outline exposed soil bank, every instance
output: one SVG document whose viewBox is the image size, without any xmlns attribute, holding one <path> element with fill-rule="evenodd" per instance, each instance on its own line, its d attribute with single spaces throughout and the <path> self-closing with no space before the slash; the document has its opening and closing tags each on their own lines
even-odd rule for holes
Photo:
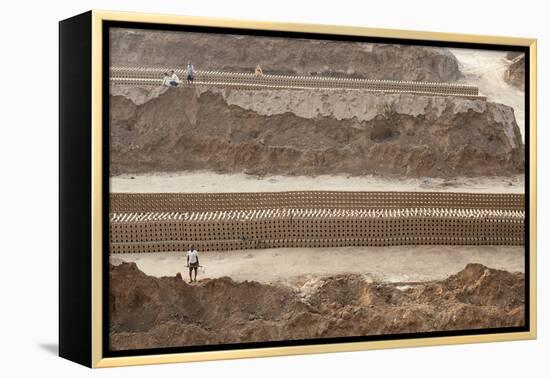
<svg viewBox="0 0 550 378">
<path fill-rule="evenodd" d="M 524 168 L 524 147 L 512 108 L 499 104 L 462 98 L 403 95 L 380 95 L 363 92 L 335 91 L 209 90 L 183 88 L 167 91 L 139 106 L 124 96 L 111 96 L 111 174 L 210 170 L 220 173 L 278 174 L 295 175 L 349 174 L 355 176 L 383 174 L 405 177 L 507 176 L 522 173 Z"/>
<path fill-rule="evenodd" d="M 505 104 L 513 108 L 516 121 L 524 139 L 525 109 L 525 102 L 524 91 L 519 88 L 523 85 L 516 86 L 506 80 L 505 81 L 506 73 L 510 65 L 510 61 L 519 55 L 518 53 L 512 52 L 485 50 L 461 49 L 450 49 L 459 62 L 459 66 L 463 76 L 458 82 L 478 86 L 481 94 L 487 96 L 488 101 Z M 524 78 L 516 75 L 517 83 L 524 82 Z"/>
<path fill-rule="evenodd" d="M 192 62 L 196 69 L 242 72 L 253 72 L 256 65 L 260 64 L 265 74 L 327 75 L 379 79 L 451 82 L 459 78 L 460 73 L 456 59 L 447 49 L 416 46 L 362 43 L 339 41 L 298 39 L 264 37 L 260 38 L 251 36 L 197 33 L 185 33 L 131 29 L 114 29 L 110 32 L 110 53 L 112 65 L 167 66 L 184 68 L 188 61 Z"/>
<path fill-rule="evenodd" d="M 180 276 L 157 278 L 148 276 L 139 270 L 134 262 L 110 267 L 110 346 L 113 350 L 178 346 L 351 336 L 517 326 L 524 325 L 524 274 L 491 269 L 479 264 L 470 264 L 457 274 L 441 281 L 399 286 L 392 284 L 372 281 L 356 274 L 337 275 L 309 280 L 297 288 L 282 285 L 253 282 L 236 282 L 229 278 L 208 279 L 189 285 Z"/>
</svg>

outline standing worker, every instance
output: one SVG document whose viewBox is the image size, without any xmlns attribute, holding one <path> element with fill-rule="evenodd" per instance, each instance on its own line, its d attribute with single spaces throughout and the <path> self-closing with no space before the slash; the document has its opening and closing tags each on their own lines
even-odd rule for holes
<svg viewBox="0 0 550 378">
<path fill-rule="evenodd" d="M 196 283 L 197 273 L 198 267 L 200 266 L 199 261 L 198 251 L 195 249 L 194 245 L 190 245 L 188 252 L 187 250 L 187 255 L 186 259 L 187 263 L 187 267 L 189 268 L 189 282 L 191 283 L 193 282 L 192 273 L 194 269 L 194 280 Z"/>
<path fill-rule="evenodd" d="M 194 79 L 194 66 L 190 63 L 192 62 L 188 62 L 187 67 L 187 80 L 188 84 L 192 84 Z"/>
</svg>

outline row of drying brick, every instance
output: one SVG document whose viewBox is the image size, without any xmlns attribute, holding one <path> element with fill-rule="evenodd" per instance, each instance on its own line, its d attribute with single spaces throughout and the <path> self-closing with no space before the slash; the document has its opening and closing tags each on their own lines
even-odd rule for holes
<svg viewBox="0 0 550 378">
<path fill-rule="evenodd" d="M 452 192 L 359 192 L 337 191 L 290 191 L 286 192 L 219 193 L 111 193 L 109 197 L 110 213 L 181 212 L 197 212 L 243 210 L 276 209 L 387 209 L 423 208 L 474 209 L 517 210 L 524 211 L 525 207 L 525 194 L 456 193 Z"/>
<path fill-rule="evenodd" d="M 244 210 L 211 211 L 201 212 L 150 212 L 128 213 L 111 213 L 109 219 L 111 223 L 147 222 L 154 221 L 177 221 L 198 222 L 223 221 L 221 222 L 248 220 L 277 219 L 314 219 L 318 220 L 322 219 L 341 218 L 347 219 L 356 218 L 406 218 L 410 217 L 421 218 L 481 218 L 524 219 L 526 212 L 519 210 L 473 209 L 407 208 L 403 209 L 266 209 Z"/>
<path fill-rule="evenodd" d="M 202 222 L 166 221 L 110 223 L 110 232 L 111 252 L 116 252 L 119 247 L 131 245 L 142 252 L 148 252 L 151 245 L 168 245 L 185 241 L 190 241 L 205 245 L 203 249 L 210 250 L 242 249 L 241 243 L 259 248 L 272 240 L 301 241 L 308 246 L 315 246 L 316 240 L 355 240 L 362 245 L 379 245 L 418 244 L 437 240 L 444 244 L 523 244 L 525 231 L 524 219 L 510 218 L 416 218 L 388 218 L 374 218 L 290 219 L 274 219 Z M 233 242 L 237 240 L 240 247 Z"/>
<path fill-rule="evenodd" d="M 257 75 L 244 73 L 209 71 L 196 71 L 194 75 L 194 83 L 197 84 L 236 87 L 279 88 L 318 89 L 350 89 L 397 93 L 401 92 L 408 93 L 460 96 L 478 96 L 479 92 L 477 86 L 449 83 L 401 81 L 397 80 L 372 80 L 368 79 L 308 76 L 270 75 Z M 172 69 L 153 69 L 142 67 L 113 67 L 110 71 L 110 79 L 112 83 L 122 85 L 161 85 L 164 73 Z M 174 70 L 182 78 L 187 76 L 185 70 Z"/>
<path fill-rule="evenodd" d="M 522 237 L 508 236 L 495 237 L 458 237 L 454 238 L 446 237 L 407 237 L 387 239 L 364 238 L 356 239 L 301 239 L 259 240 L 223 240 L 205 241 L 189 240 L 165 242 L 121 243 L 111 243 L 110 248 L 110 253 L 145 253 L 168 252 L 179 252 L 186 251 L 191 243 L 201 252 L 250 250 L 272 248 L 320 248 L 343 247 L 381 247 L 411 245 L 494 245 L 521 246 L 525 244 Z"/>
</svg>

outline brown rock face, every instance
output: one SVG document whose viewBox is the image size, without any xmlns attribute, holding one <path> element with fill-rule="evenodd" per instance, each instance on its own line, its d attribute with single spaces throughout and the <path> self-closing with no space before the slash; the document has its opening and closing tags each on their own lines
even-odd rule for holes
<svg viewBox="0 0 550 378">
<path fill-rule="evenodd" d="M 206 279 L 190 286 L 179 277 L 153 278 L 142 273 L 133 262 L 110 267 L 110 346 L 113 350 L 300 339 L 474 329 L 500 327 L 522 326 L 525 320 L 524 275 L 491 269 L 478 264 L 470 264 L 462 271 L 446 280 L 399 287 L 394 284 L 366 282 L 360 275 L 342 275 L 312 279 L 296 290 L 287 286 L 262 284 L 255 282 L 236 282 L 228 278 Z"/>
<path fill-rule="evenodd" d="M 197 33 L 185 33 L 128 29 L 113 29 L 110 36 L 111 65 L 123 65 L 166 66 L 185 67 L 188 61 L 192 62 L 196 69 L 242 72 L 253 72 L 256 65 L 261 64 L 264 74 L 340 75 L 378 79 L 451 82 L 461 77 L 456 57 L 446 49 L 414 46 L 362 43 L 264 37 L 260 38 L 247 36 Z"/>
<path fill-rule="evenodd" d="M 111 96 L 111 174 L 198 170 L 211 170 L 223 173 L 280 174 L 295 175 L 342 174 L 358 175 L 383 174 L 405 177 L 467 175 L 509 175 L 523 172 L 523 142 L 511 108 L 503 105 L 461 98 L 405 95 L 378 95 L 366 92 L 335 91 L 221 90 L 205 90 L 183 88 L 169 90 L 138 106 L 124 96 Z"/>
<path fill-rule="evenodd" d="M 514 58 L 509 66 L 504 73 L 504 78 L 506 82 L 519 88 L 522 90 L 525 90 L 525 58 L 524 54 L 520 54 Z"/>
</svg>

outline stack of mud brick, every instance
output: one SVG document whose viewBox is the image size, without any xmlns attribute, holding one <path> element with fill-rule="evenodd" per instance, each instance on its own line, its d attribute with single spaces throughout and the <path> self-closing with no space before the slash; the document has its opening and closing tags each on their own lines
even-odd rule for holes
<svg viewBox="0 0 550 378">
<path fill-rule="evenodd" d="M 201 251 L 224 251 L 265 248 L 418 245 L 523 245 L 525 232 L 524 195 L 515 194 L 419 193 L 415 192 L 309 192 L 182 194 L 110 194 L 110 253 L 121 253 L 182 251 L 190 244 L 195 244 Z"/>
<path fill-rule="evenodd" d="M 198 85 L 250 89 L 260 89 L 264 88 L 281 89 L 327 89 L 360 90 L 387 93 L 407 93 L 412 94 L 469 97 L 480 98 L 477 86 L 461 84 L 433 82 L 419 82 L 392 80 L 379 80 L 352 78 L 313 76 L 265 75 L 255 75 L 251 73 L 208 71 L 195 71 L 193 85 Z M 163 74 L 173 70 L 181 79 L 187 76 L 186 70 L 167 67 L 111 67 L 110 72 L 110 82 L 117 85 L 142 86 L 157 86 L 162 84 Z"/>
</svg>

